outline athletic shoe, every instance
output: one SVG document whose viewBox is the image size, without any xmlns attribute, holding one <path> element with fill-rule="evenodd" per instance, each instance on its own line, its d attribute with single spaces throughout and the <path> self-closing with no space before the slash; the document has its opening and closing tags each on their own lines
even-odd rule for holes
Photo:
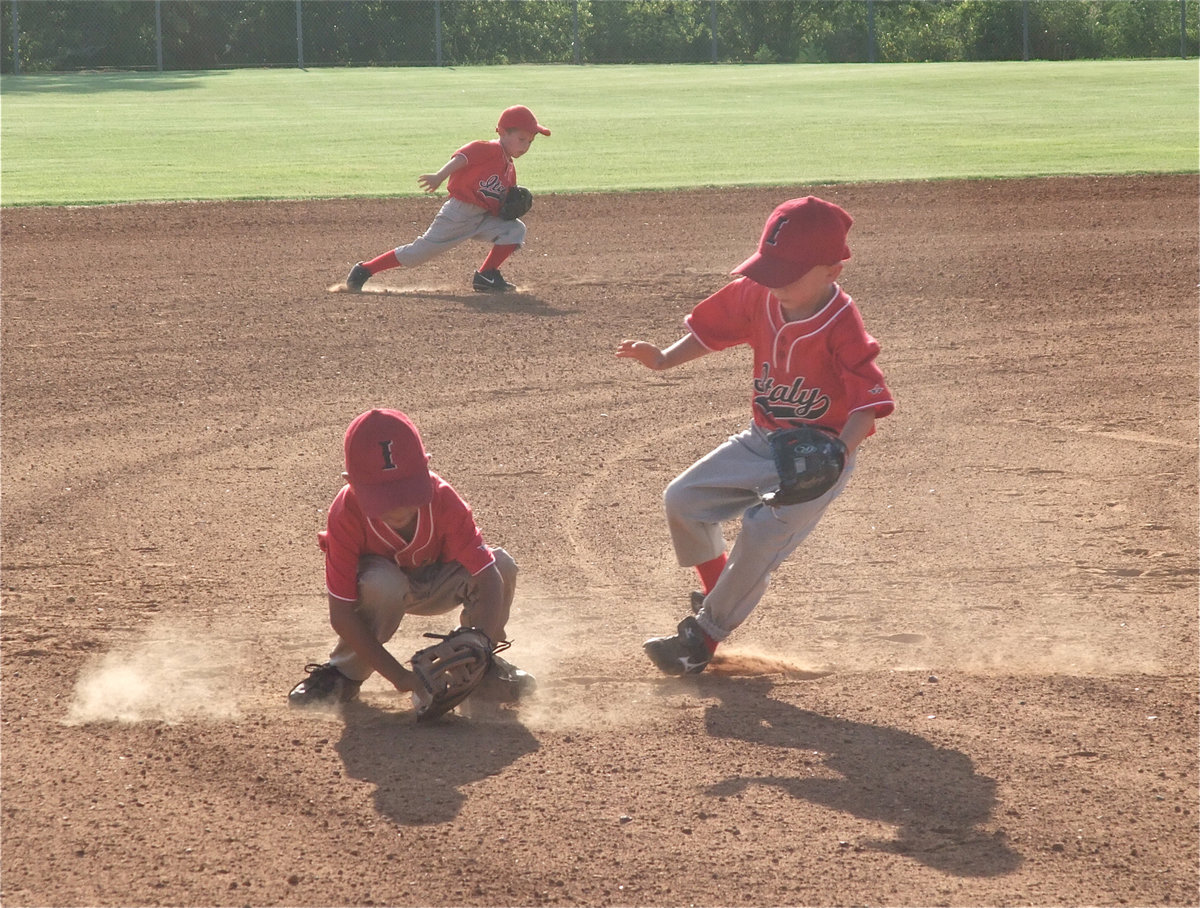
<svg viewBox="0 0 1200 908">
<path fill-rule="evenodd" d="M 355 264 L 346 279 L 346 285 L 348 290 L 356 293 L 361 291 L 366 281 L 372 277 L 372 273 L 360 262 Z"/>
<path fill-rule="evenodd" d="M 362 682 L 350 679 L 329 663 L 308 665 L 304 668 L 310 675 L 299 683 L 288 693 L 289 705 L 301 707 L 320 704 L 342 703 L 354 699 L 358 694 Z"/>
<path fill-rule="evenodd" d="M 472 692 L 471 699 L 479 699 L 494 703 L 516 703 L 532 694 L 538 686 L 533 675 L 514 666 L 506 660 L 494 655 L 492 663 L 480 685 Z"/>
<path fill-rule="evenodd" d="M 502 293 L 515 290 L 515 285 L 507 282 L 498 269 L 490 269 L 482 272 L 475 272 L 473 280 L 473 289 L 478 292 L 493 293 Z"/>
<path fill-rule="evenodd" d="M 708 638 L 697 622 L 694 616 L 689 615 L 679 622 L 676 635 L 649 639 L 643 644 L 643 648 L 656 667 L 666 674 L 674 676 L 701 673 L 712 658 L 712 651 L 709 646 Z"/>
</svg>

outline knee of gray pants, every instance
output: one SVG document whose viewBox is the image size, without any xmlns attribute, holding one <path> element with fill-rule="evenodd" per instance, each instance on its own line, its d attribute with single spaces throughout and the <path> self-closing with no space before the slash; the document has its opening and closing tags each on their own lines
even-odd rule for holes
<svg viewBox="0 0 1200 908">
<path fill-rule="evenodd" d="M 489 230 L 489 238 L 494 244 L 509 245 L 522 245 L 527 232 L 527 226 L 519 219 L 508 221 L 500 219 L 495 230 Z"/>
<path fill-rule="evenodd" d="M 505 588 L 507 593 L 514 589 L 519 569 L 513 558 L 502 548 L 497 547 L 492 550 L 495 563 L 504 581 Z"/>
<path fill-rule="evenodd" d="M 411 585 L 407 574 L 389 559 L 374 554 L 361 557 L 358 575 L 358 589 L 360 605 L 371 611 L 381 608 L 400 608 L 411 589 Z"/>
<path fill-rule="evenodd" d="M 680 477 L 670 483 L 662 496 L 667 524 L 677 561 L 682 567 L 697 565 L 716 557 L 724 551 L 724 540 L 720 519 L 715 519 L 713 514 L 702 512 L 705 502 L 702 496 L 696 494 L 693 486 L 679 481 Z"/>
<path fill-rule="evenodd" d="M 511 556 L 502 548 L 496 547 L 491 549 L 495 566 L 500 574 L 503 582 L 503 596 L 499 608 L 499 614 L 489 616 L 503 632 L 509 619 L 514 599 L 518 568 Z M 464 625 L 483 623 L 486 619 L 479 611 L 474 585 L 471 581 L 461 618 Z"/>
</svg>

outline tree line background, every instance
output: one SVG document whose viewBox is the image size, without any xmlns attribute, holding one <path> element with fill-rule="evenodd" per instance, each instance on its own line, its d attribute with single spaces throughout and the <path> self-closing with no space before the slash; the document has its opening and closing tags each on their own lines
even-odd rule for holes
<svg viewBox="0 0 1200 908">
<path fill-rule="evenodd" d="M 309 0 L 2 0 L 3 73 L 97 70 L 203 70 L 242 67 L 654 63 L 796 63 L 923 62 L 1179 57 L 1198 55 L 1197 0 L 792 0 Z"/>
</svg>

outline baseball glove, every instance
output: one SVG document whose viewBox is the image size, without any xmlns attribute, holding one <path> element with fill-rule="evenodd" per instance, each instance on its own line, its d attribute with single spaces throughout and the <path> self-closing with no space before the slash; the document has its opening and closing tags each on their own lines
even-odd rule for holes
<svg viewBox="0 0 1200 908">
<path fill-rule="evenodd" d="M 775 431 L 768 437 L 780 482 L 779 490 L 763 495 L 763 502 L 772 507 L 780 507 L 814 500 L 822 496 L 834 486 L 845 467 L 847 452 L 845 444 L 836 436 L 825 430 L 810 426 Z"/>
<path fill-rule="evenodd" d="M 417 680 L 417 686 L 412 695 L 417 721 L 428 721 L 441 716 L 453 709 L 471 694 L 484 678 L 491 664 L 496 648 L 486 634 L 475 628 L 460 627 L 449 634 L 425 633 L 426 637 L 439 641 L 416 652 L 411 659 L 412 668 Z"/>
<path fill-rule="evenodd" d="M 522 186 L 517 185 L 509 188 L 501 204 L 499 216 L 505 220 L 514 220 L 519 218 L 531 209 L 533 202 L 532 194 L 528 189 Z"/>
</svg>

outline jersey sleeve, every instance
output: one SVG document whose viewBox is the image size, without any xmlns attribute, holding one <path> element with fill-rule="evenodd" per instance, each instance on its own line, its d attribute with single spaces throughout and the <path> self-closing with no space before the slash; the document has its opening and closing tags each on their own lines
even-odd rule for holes
<svg viewBox="0 0 1200 908">
<path fill-rule="evenodd" d="M 485 155 L 489 152 L 491 143 L 483 140 L 478 140 L 467 143 L 455 151 L 455 155 L 460 155 L 467 159 L 469 165 L 476 166 L 480 164 L 482 160 L 481 156 Z"/>
<path fill-rule="evenodd" d="M 336 598 L 352 602 L 358 599 L 357 573 L 359 560 L 365 548 L 365 535 L 361 520 L 357 519 L 347 500 L 349 486 L 342 489 L 331 504 L 328 515 L 326 529 L 318 534 L 318 542 L 325 555 L 325 576 L 327 592 Z"/>
<path fill-rule="evenodd" d="M 696 305 L 692 312 L 686 317 L 685 322 L 691 332 L 703 346 L 713 352 L 751 341 L 754 306 L 766 303 L 754 300 L 754 283 L 742 278 L 732 282 Z"/>
<path fill-rule="evenodd" d="M 437 522 L 445 527 L 441 557 L 442 561 L 457 561 L 473 576 L 494 563 L 494 557 L 474 519 L 472 510 L 447 483 L 439 488 Z"/>
<path fill-rule="evenodd" d="M 878 419 L 891 415 L 895 407 L 894 400 L 876 359 L 880 351 L 880 346 L 876 339 L 869 334 L 856 307 L 851 307 L 852 318 L 846 319 L 834 333 L 833 353 L 841 374 L 847 414 L 871 408 Z"/>
</svg>

